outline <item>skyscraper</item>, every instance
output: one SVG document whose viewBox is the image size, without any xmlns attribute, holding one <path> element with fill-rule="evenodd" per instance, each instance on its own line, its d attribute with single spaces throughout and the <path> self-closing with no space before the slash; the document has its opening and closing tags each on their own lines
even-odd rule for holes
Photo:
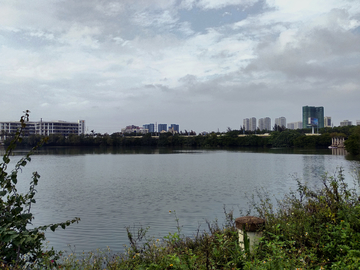
<svg viewBox="0 0 360 270">
<path fill-rule="evenodd" d="M 165 131 L 167 131 L 167 124 L 158 124 L 158 132 Z"/>
<path fill-rule="evenodd" d="M 249 122 L 249 118 L 245 118 L 244 120 L 243 118 L 243 128 L 245 131 L 250 130 Z"/>
<path fill-rule="evenodd" d="M 264 129 L 270 131 L 271 131 L 271 118 L 269 117 L 265 117 L 264 122 Z"/>
<path fill-rule="evenodd" d="M 249 120 L 249 130 L 254 131 L 255 131 L 257 127 L 256 123 L 256 119 L 255 117 L 251 117 Z"/>
<path fill-rule="evenodd" d="M 271 119 L 268 117 L 264 118 L 260 118 L 258 121 L 258 126 L 259 130 L 271 130 Z"/>
<path fill-rule="evenodd" d="M 284 129 L 287 125 L 286 124 L 286 118 L 284 117 L 278 117 L 280 118 L 275 118 L 275 125 L 279 126 L 280 127 L 284 127 Z"/>
<path fill-rule="evenodd" d="M 147 124 L 143 125 L 144 130 L 145 129 L 148 129 L 148 132 L 153 133 L 155 132 L 155 126 L 152 122 L 151 124 Z"/>
<path fill-rule="evenodd" d="M 303 128 L 307 128 L 311 126 L 311 123 L 309 123 L 309 118 L 316 119 L 317 119 L 317 127 L 319 128 L 323 128 L 324 126 L 324 107 L 304 106 L 303 105 L 302 110 Z"/>
</svg>

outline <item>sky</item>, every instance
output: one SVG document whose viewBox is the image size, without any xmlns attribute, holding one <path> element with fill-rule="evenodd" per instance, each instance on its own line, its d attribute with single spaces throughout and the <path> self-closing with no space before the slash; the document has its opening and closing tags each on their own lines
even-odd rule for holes
<svg viewBox="0 0 360 270">
<path fill-rule="evenodd" d="M 336 127 L 345 119 L 355 122 L 360 119 L 360 0 L 153 0 L 15 0 L 0 0 L 0 121 L 18 121 L 24 110 L 31 110 L 30 121 L 47 121 L 60 120 L 74 122 L 85 120 L 88 131 L 111 134 L 128 125 L 161 124 L 180 124 L 180 130 L 193 130 L 197 132 L 225 131 L 229 128 L 239 130 L 244 118 L 254 117 L 258 118 L 270 117 L 273 126 L 277 117 L 285 116 L 288 122 L 302 121 L 302 106 L 324 106 L 325 116 L 331 116 Z"/>
</svg>

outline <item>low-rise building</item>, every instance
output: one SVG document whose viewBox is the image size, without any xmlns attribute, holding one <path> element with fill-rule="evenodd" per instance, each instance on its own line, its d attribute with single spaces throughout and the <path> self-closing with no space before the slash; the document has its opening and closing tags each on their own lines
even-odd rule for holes
<svg viewBox="0 0 360 270">
<path fill-rule="evenodd" d="M 128 125 L 130 126 L 126 126 L 126 128 L 122 128 L 121 131 L 123 133 L 130 133 L 145 134 L 149 132 L 149 130 L 142 127 L 137 126 L 133 125 Z"/>
<path fill-rule="evenodd" d="M 346 120 L 340 122 L 340 126 L 351 126 L 352 125 L 352 121 Z"/>
<path fill-rule="evenodd" d="M 66 136 L 71 134 L 75 134 L 79 135 L 85 133 L 85 120 L 78 120 L 78 122 L 55 121 L 42 121 L 42 119 L 37 122 L 32 121 L 26 122 L 26 126 L 23 132 L 24 136 L 36 134 L 37 135 L 43 135 L 60 134 Z M 0 122 L 0 133 L 5 134 L 15 134 L 21 126 L 21 122 L 10 121 L 12 122 Z"/>
</svg>

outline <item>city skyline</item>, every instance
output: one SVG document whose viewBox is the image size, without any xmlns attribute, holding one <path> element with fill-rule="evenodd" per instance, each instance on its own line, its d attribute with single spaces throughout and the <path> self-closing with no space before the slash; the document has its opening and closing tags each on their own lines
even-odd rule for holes
<svg viewBox="0 0 360 270">
<path fill-rule="evenodd" d="M 102 1 L 92 0 L 33 1 L 20 0 L 0 2 L 0 121 L 17 121 L 25 110 L 31 110 L 30 120 L 37 121 L 45 116 L 47 120 L 62 119 L 71 122 L 86 118 L 88 129 L 100 133 L 113 133 L 131 123 L 180 123 L 182 130 L 209 131 L 226 131 L 228 127 L 238 130 L 244 117 L 270 117 L 273 124 L 275 118 L 284 115 L 289 123 L 300 121 L 302 105 L 322 106 L 336 127 L 346 118 L 354 123 L 359 119 L 360 75 L 360 6 L 356 0 L 314 0 L 294 1 L 272 0 L 175 0 Z"/>
</svg>

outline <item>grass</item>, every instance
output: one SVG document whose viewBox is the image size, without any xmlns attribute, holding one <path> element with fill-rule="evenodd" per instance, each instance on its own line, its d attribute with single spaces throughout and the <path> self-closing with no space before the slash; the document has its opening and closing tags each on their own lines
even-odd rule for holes
<svg viewBox="0 0 360 270">
<path fill-rule="evenodd" d="M 271 203 L 270 197 L 265 194 L 257 196 L 257 202 L 253 201 L 252 207 L 256 210 L 258 216 L 266 219 L 266 223 L 263 229 L 263 236 L 259 244 L 251 254 L 243 250 L 239 246 L 237 232 L 232 214 L 225 211 L 225 225 L 219 226 L 217 222 L 208 223 L 208 229 L 202 232 L 198 231 L 192 238 L 181 235 L 181 229 L 178 222 L 178 232 L 170 233 L 162 239 L 147 238 L 147 229 L 133 230 L 127 227 L 128 237 L 130 243 L 123 254 L 113 254 L 110 250 L 98 251 L 84 254 L 80 256 L 75 254 L 62 255 L 61 259 L 55 262 L 48 261 L 43 263 L 43 268 L 54 269 L 360 269 L 360 209 L 359 184 L 355 182 L 352 188 L 345 181 L 343 171 L 340 169 L 335 176 L 324 175 L 321 179 L 321 184 L 319 188 L 312 188 L 298 181 L 297 190 L 289 192 L 282 200 L 278 200 L 275 206 Z"/>
</svg>

